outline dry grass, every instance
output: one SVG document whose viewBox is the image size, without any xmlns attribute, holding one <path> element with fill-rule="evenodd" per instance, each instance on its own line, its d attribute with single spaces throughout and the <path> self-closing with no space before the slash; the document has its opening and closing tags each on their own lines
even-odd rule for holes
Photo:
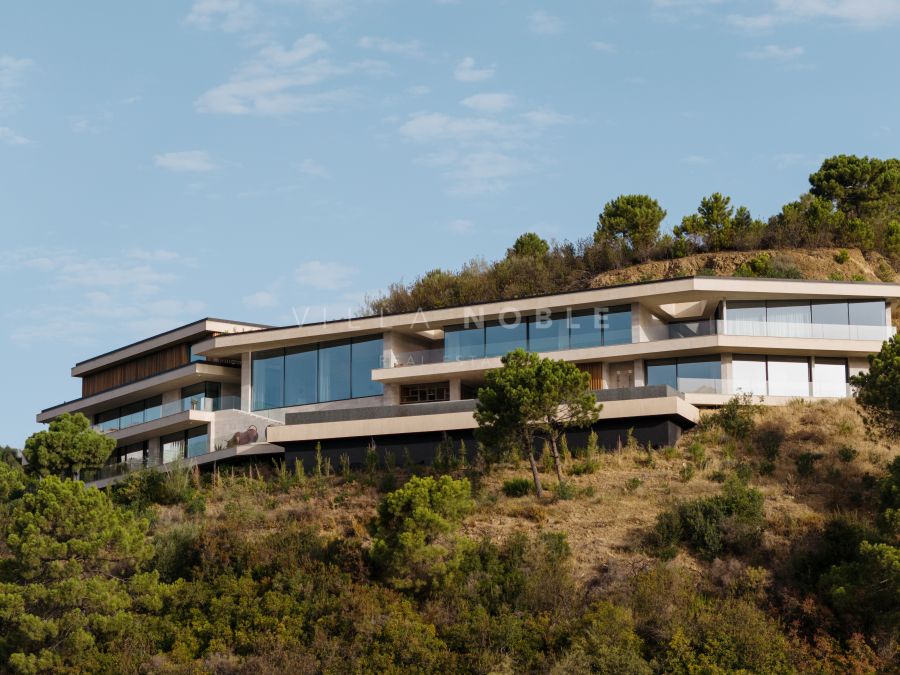
<svg viewBox="0 0 900 675">
<path fill-rule="evenodd" d="M 863 498 L 865 482 L 884 473 L 885 467 L 900 451 L 900 443 L 868 438 L 854 402 L 797 403 L 762 410 L 757 416 L 757 429 L 777 429 L 784 437 L 779 453 L 762 475 L 759 470 L 768 460 L 754 438 L 736 442 L 709 424 L 685 434 L 676 448 L 652 451 L 634 447 L 598 455 L 594 473 L 571 475 L 578 459 L 567 462 L 568 480 L 575 489 L 570 500 L 555 497 L 556 481 L 554 472 L 541 473 L 547 496 L 505 497 L 502 487 L 505 480 L 531 476 L 526 464 L 499 466 L 482 478 L 476 496 L 478 506 L 461 527 L 464 536 L 502 541 L 513 533 L 564 532 L 572 549 L 575 574 L 582 583 L 590 584 L 600 577 L 616 578 L 646 564 L 649 558 L 642 542 L 660 513 L 679 501 L 719 493 L 724 475 L 742 468 L 750 473 L 750 482 L 764 493 L 768 524 L 762 554 L 777 560 L 805 533 L 819 528 L 835 509 L 847 509 L 848 503 L 865 512 L 873 507 Z M 302 522 L 329 538 L 352 537 L 368 541 L 367 528 L 382 494 L 363 477 L 308 479 L 286 490 L 277 489 L 272 481 L 224 475 L 217 478 L 217 485 L 207 493 L 205 521 L 236 525 L 258 537 L 290 523 Z M 156 528 L 166 529 L 188 519 L 182 507 L 157 507 Z M 805 452 L 817 455 L 810 474 L 801 476 L 797 461 Z M 682 556 L 681 565 L 697 565 L 689 556 Z"/>
</svg>

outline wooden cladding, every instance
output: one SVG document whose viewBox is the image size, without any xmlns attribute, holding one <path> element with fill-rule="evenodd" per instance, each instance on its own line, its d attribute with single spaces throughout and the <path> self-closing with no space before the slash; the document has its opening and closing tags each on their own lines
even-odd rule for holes
<svg viewBox="0 0 900 675">
<path fill-rule="evenodd" d="M 589 363 L 587 364 L 578 364 L 578 368 L 583 371 L 588 373 L 590 377 L 590 388 L 594 390 L 598 390 L 602 388 L 602 363 Z"/>
<path fill-rule="evenodd" d="M 82 378 L 82 396 L 89 396 L 161 373 L 190 363 L 189 343 L 181 343 L 97 372 L 86 375 Z"/>
</svg>

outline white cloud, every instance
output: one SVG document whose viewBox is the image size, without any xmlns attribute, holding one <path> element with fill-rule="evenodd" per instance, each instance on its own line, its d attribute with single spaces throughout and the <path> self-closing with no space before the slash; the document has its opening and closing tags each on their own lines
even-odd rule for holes
<svg viewBox="0 0 900 675">
<path fill-rule="evenodd" d="M 351 8 L 351 4 L 350 0 L 281 0 L 282 2 L 303 8 L 314 18 L 325 21 L 335 21 L 344 18 L 350 13 Z"/>
<path fill-rule="evenodd" d="M 422 85 L 417 85 L 410 87 L 406 90 L 409 95 L 416 96 L 423 96 L 429 94 L 431 90 L 428 86 Z"/>
<path fill-rule="evenodd" d="M 239 115 L 283 116 L 301 113 L 327 111 L 356 99 L 356 90 L 341 87 L 322 90 L 310 90 L 314 86 L 324 84 L 335 78 L 355 73 L 379 75 L 389 72 L 388 66 L 380 61 L 366 60 L 345 64 L 337 64 L 326 58 L 311 58 L 327 49 L 325 41 L 313 34 L 306 34 L 287 48 L 277 43 L 269 43 L 260 48 L 254 57 L 237 70 L 228 81 L 205 92 L 195 102 L 195 108 L 200 112 Z"/>
<path fill-rule="evenodd" d="M 449 222 L 447 226 L 448 229 L 455 234 L 462 235 L 467 234 L 473 230 L 474 224 L 471 220 L 465 219 L 456 219 Z"/>
<path fill-rule="evenodd" d="M 705 156 L 699 155 L 693 154 L 695 155 L 690 155 L 682 159 L 682 161 L 687 164 L 700 166 L 701 165 L 707 165 L 712 163 L 711 159 Z"/>
<path fill-rule="evenodd" d="M 480 82 L 491 78 L 495 73 L 495 66 L 492 65 L 487 67 L 477 68 L 475 61 L 472 57 L 466 57 L 454 68 L 454 76 L 456 80 L 463 82 Z"/>
<path fill-rule="evenodd" d="M 301 263 L 296 270 L 296 279 L 298 283 L 320 290 L 338 290 L 350 286 L 352 277 L 359 272 L 355 268 L 335 262 L 325 262 L 317 260 Z"/>
<path fill-rule="evenodd" d="M 744 53 L 745 57 L 750 59 L 763 60 L 788 61 L 801 57 L 804 53 L 804 48 L 799 46 L 793 47 L 782 47 L 774 44 L 770 44 Z"/>
<path fill-rule="evenodd" d="M 529 26 L 532 32 L 539 34 L 549 35 L 562 33 L 564 27 L 564 23 L 562 19 L 556 16 L 550 14 L 543 10 L 537 10 L 529 15 Z"/>
<path fill-rule="evenodd" d="M 35 64 L 31 59 L 23 58 L 16 58 L 3 54 L 0 58 L 0 89 L 11 89 L 19 86 L 22 82 L 24 74 Z"/>
<path fill-rule="evenodd" d="M 265 291 L 259 291 L 243 297 L 243 301 L 244 305 L 254 308 L 266 308 L 275 306 L 277 303 L 277 299 L 271 292 Z"/>
<path fill-rule="evenodd" d="M 753 30 L 768 29 L 779 23 L 793 22 L 807 20 L 828 19 L 848 23 L 865 28 L 877 28 L 900 19 L 900 3 L 896 0 L 771 0 L 769 10 L 757 15 L 733 15 L 728 18 L 729 22 L 738 27 Z"/>
<path fill-rule="evenodd" d="M 176 172 L 208 172 L 219 168 L 207 152 L 198 150 L 183 151 L 163 153 L 154 156 L 154 162 L 157 167 Z"/>
<path fill-rule="evenodd" d="M 594 50 L 598 51 L 612 54 L 618 52 L 617 47 L 613 44 L 608 42 L 600 41 L 594 41 L 590 44 Z"/>
<path fill-rule="evenodd" d="M 497 138 L 505 136 L 514 131 L 510 125 L 490 119 L 474 117 L 456 117 L 442 113 L 419 113 L 411 116 L 409 120 L 401 126 L 400 133 L 407 138 L 419 142 L 445 140 L 472 141 L 487 136 Z"/>
<path fill-rule="evenodd" d="M 0 142 L 9 145 L 17 146 L 18 145 L 25 145 L 30 143 L 29 139 L 19 134 L 10 128 L 4 126 L 0 126 Z"/>
<path fill-rule="evenodd" d="M 496 113 L 501 112 L 513 106 L 515 102 L 515 97 L 510 94 L 504 93 L 483 93 L 470 96 L 461 101 L 462 105 L 479 112 L 492 113 Z"/>
<path fill-rule="evenodd" d="M 399 42 L 385 38 L 369 36 L 364 36 L 357 42 L 360 48 L 373 50 L 388 54 L 393 54 L 409 56 L 422 56 L 422 44 L 417 40 L 413 40 L 405 42 Z"/>
<path fill-rule="evenodd" d="M 326 167 L 313 159 L 307 158 L 301 161 L 298 165 L 300 172 L 307 175 L 316 177 L 325 178 L 330 177 L 330 173 Z"/>
<path fill-rule="evenodd" d="M 535 127 L 541 128 L 560 125 L 569 123 L 573 121 L 571 117 L 546 108 L 535 110 L 524 113 L 522 117 Z"/>
<path fill-rule="evenodd" d="M 185 21 L 189 24 L 204 30 L 217 28 L 225 32 L 238 32 L 247 30 L 253 26 L 258 16 L 254 5 L 243 0 L 195 0 Z"/>
<path fill-rule="evenodd" d="M 134 249 L 128 252 L 128 257 L 141 260 L 156 262 L 170 262 L 180 258 L 180 254 L 174 251 L 163 249 Z"/>
</svg>

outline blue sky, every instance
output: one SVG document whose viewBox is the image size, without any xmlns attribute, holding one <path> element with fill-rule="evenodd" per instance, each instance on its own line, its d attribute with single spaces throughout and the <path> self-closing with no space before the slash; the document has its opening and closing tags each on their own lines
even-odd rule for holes
<svg viewBox="0 0 900 675">
<path fill-rule="evenodd" d="M 0 387 L 0 442 L 19 446 L 33 430 L 35 411 L 80 395 L 68 369 L 78 360 L 206 315 L 276 324 L 344 315 L 394 280 L 410 280 L 434 266 L 454 268 L 474 256 L 499 257 L 520 232 L 533 230 L 548 238 L 575 239 L 591 234 L 603 203 L 623 192 L 646 192 L 667 208 L 669 228 L 710 192 L 720 190 L 764 217 L 806 189 L 808 174 L 831 153 L 900 156 L 900 0 L 645 0 L 553 3 L 480 0 L 201 0 L 192 2 L 3 3 L 0 12 L 0 344 L 4 387 Z"/>
</svg>

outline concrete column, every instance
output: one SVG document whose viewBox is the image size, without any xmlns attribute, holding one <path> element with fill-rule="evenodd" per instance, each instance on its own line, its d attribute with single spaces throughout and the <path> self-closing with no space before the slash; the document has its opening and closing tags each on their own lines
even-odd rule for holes
<svg viewBox="0 0 900 675">
<path fill-rule="evenodd" d="M 450 398 L 451 401 L 456 401 L 461 400 L 461 378 L 453 378 L 449 380 Z"/>
<path fill-rule="evenodd" d="M 722 384 L 721 393 L 729 394 L 733 393 L 732 389 L 733 371 L 732 365 L 733 361 L 733 355 L 729 353 L 727 354 L 721 354 L 721 376 Z"/>
<path fill-rule="evenodd" d="M 252 393 L 251 379 L 252 377 L 252 361 L 250 352 L 245 352 L 241 354 L 241 410 L 248 412 L 251 411 Z"/>
<path fill-rule="evenodd" d="M 609 362 L 603 361 L 601 367 L 602 389 L 610 389 L 610 369 Z"/>
<path fill-rule="evenodd" d="M 162 402 L 163 406 L 177 402 L 181 398 L 181 393 L 179 389 L 166 391 L 162 395 Z"/>
<path fill-rule="evenodd" d="M 400 385 L 396 383 L 388 383 L 384 385 L 383 396 L 383 405 L 387 406 L 390 405 L 400 405 Z"/>
<path fill-rule="evenodd" d="M 148 466 L 153 466 L 158 465 L 161 461 L 161 450 L 160 439 L 158 438 L 152 438 L 148 440 L 148 445 L 147 458 Z"/>
<path fill-rule="evenodd" d="M 638 343 L 642 341 L 641 316 L 642 306 L 638 303 L 631 303 L 631 319 L 632 339 L 632 343 Z"/>
<path fill-rule="evenodd" d="M 644 359 L 635 359 L 633 369 L 634 367 L 634 387 L 640 387 L 645 386 L 644 367 Z"/>
<path fill-rule="evenodd" d="M 383 350 L 382 363 L 384 368 L 390 368 L 394 367 L 396 360 L 394 345 L 394 333 L 389 331 L 383 334 Z"/>
</svg>

